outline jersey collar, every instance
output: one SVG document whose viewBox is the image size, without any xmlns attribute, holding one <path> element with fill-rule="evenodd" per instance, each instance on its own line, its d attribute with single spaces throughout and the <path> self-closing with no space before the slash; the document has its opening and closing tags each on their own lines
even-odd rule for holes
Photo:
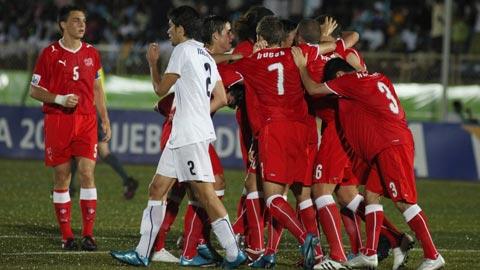
<svg viewBox="0 0 480 270">
<path fill-rule="evenodd" d="M 83 46 L 83 42 L 81 42 L 81 44 L 77 49 L 73 50 L 68 48 L 63 45 L 62 39 L 61 38 L 58 42 L 60 46 L 60 47 L 69 52 L 74 53 L 78 52 Z"/>
</svg>

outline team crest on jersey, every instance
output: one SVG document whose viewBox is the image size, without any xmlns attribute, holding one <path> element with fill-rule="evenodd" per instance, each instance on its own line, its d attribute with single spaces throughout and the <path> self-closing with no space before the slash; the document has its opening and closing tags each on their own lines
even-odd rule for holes
<svg viewBox="0 0 480 270">
<path fill-rule="evenodd" d="M 87 66 L 93 66 L 93 59 L 91 58 L 87 58 L 85 59 L 84 60 L 84 64 Z"/>
<path fill-rule="evenodd" d="M 41 77 L 41 76 L 37 74 L 33 74 L 32 78 L 31 83 L 32 84 L 36 86 L 39 84 Z"/>
</svg>

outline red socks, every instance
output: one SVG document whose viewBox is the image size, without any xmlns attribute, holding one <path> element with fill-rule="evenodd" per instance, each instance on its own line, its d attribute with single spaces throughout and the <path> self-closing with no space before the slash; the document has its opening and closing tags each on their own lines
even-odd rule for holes
<svg viewBox="0 0 480 270">
<path fill-rule="evenodd" d="M 383 221 L 383 206 L 379 204 L 370 204 L 366 206 L 365 210 L 366 222 L 365 220 L 366 226 L 366 246 L 362 249 L 362 253 L 367 256 L 371 256 L 377 254 L 377 250 L 380 232 Z"/>
<path fill-rule="evenodd" d="M 295 212 L 285 199 L 280 195 L 273 195 L 267 199 L 266 204 L 269 210 L 272 217 L 277 220 L 277 221 L 291 232 L 300 244 L 304 243 L 306 235 L 307 234 L 300 222 L 296 217 Z"/>
<path fill-rule="evenodd" d="M 298 204 L 298 215 L 301 222 L 306 231 L 320 239 L 320 238 L 316 216 L 316 212 L 313 206 L 313 203 L 311 199 L 308 199 L 303 201 Z M 320 245 L 317 245 L 315 248 L 316 252 L 316 256 L 323 256 L 323 252 Z"/>
<path fill-rule="evenodd" d="M 54 190 L 53 195 L 53 200 L 57 221 L 59 225 L 63 240 L 74 237 L 71 227 L 71 202 L 69 194 L 68 189 L 66 190 Z"/>
<path fill-rule="evenodd" d="M 82 236 L 89 236 L 93 237 L 93 229 L 96 215 L 97 192 L 96 188 L 80 188 L 80 203 L 82 215 L 82 225 L 83 223 L 82 231 Z"/>
<path fill-rule="evenodd" d="M 326 195 L 318 197 L 315 201 L 317 208 L 318 218 L 324 232 L 327 238 L 330 248 L 330 256 L 333 260 L 337 261 L 342 262 L 346 261 L 345 253 L 343 249 L 343 245 L 341 231 L 340 218 L 340 214 L 332 195 Z"/>
<path fill-rule="evenodd" d="M 420 242 L 422 246 L 424 253 L 424 258 L 432 259 L 436 259 L 439 254 L 434 244 L 430 234 L 428 226 L 427 219 L 425 215 L 419 206 L 416 203 L 403 212 L 406 221 L 410 227 L 415 233 L 416 237 Z"/>
</svg>

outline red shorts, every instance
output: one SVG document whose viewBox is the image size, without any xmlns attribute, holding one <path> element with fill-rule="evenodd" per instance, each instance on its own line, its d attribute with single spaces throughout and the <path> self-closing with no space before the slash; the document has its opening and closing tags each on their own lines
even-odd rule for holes
<svg viewBox="0 0 480 270">
<path fill-rule="evenodd" d="M 317 128 L 316 121 L 313 121 L 313 123 L 310 123 L 308 127 L 309 132 L 308 143 L 306 150 L 308 159 L 305 173 L 305 177 L 302 179 L 295 179 L 295 181 L 303 185 L 304 186 L 311 186 L 313 181 L 313 177 L 314 165 L 316 157 L 318 150 L 318 132 Z"/>
<path fill-rule="evenodd" d="M 45 114 L 44 126 L 45 144 L 45 162 L 46 166 L 56 166 L 70 161 L 71 157 L 84 157 L 92 160 L 96 160 L 97 154 L 97 145 L 98 141 L 97 130 L 97 118 L 96 114 L 82 115 L 78 114 Z"/>
<path fill-rule="evenodd" d="M 359 179 L 356 177 L 352 170 L 352 167 L 348 165 L 348 166 L 344 168 L 343 175 L 343 180 L 338 184 L 341 186 L 349 186 L 353 185 L 358 186 L 360 183 Z M 348 164 L 350 164 L 350 161 L 348 161 Z"/>
<path fill-rule="evenodd" d="M 345 174 L 345 168 L 350 168 L 350 162 L 348 157 L 337 134 L 337 130 L 334 123 L 329 123 L 323 131 L 319 150 L 317 154 L 314 166 L 314 183 L 333 184 L 340 184 L 348 176 L 353 176 Z"/>
<path fill-rule="evenodd" d="M 262 176 L 265 180 L 283 184 L 292 184 L 295 179 L 304 179 L 305 175 L 308 158 L 306 149 L 309 141 L 304 139 L 308 137 L 308 127 L 304 123 L 289 121 L 282 122 L 274 122 L 267 125 L 260 130 L 258 141 L 259 155 L 260 164 L 262 169 Z"/>
<path fill-rule="evenodd" d="M 375 162 L 375 166 L 380 177 L 369 177 L 366 186 L 367 190 L 389 197 L 393 201 L 401 201 L 412 204 L 417 203 L 417 196 L 414 171 L 414 150 L 412 145 L 396 145 L 385 149 L 377 155 Z"/>
<path fill-rule="evenodd" d="M 224 174 L 224 170 L 221 163 L 220 159 L 217 154 L 215 149 L 211 143 L 209 146 L 209 154 L 212 166 L 213 171 L 213 175 L 222 175 Z"/>
</svg>

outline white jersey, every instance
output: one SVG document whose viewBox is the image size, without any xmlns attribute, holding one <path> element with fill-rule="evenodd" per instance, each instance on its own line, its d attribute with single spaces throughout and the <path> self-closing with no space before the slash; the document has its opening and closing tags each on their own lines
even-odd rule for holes
<svg viewBox="0 0 480 270">
<path fill-rule="evenodd" d="M 210 112 L 210 96 L 217 81 L 221 80 L 217 68 L 216 63 L 200 42 L 191 39 L 181 43 L 174 48 L 165 73 L 179 74 L 180 78 L 175 82 L 175 103 L 176 109 L 172 123 L 172 131 L 166 147 L 172 148 L 176 148 L 190 144 L 205 141 L 213 142 L 216 138 Z"/>
</svg>

